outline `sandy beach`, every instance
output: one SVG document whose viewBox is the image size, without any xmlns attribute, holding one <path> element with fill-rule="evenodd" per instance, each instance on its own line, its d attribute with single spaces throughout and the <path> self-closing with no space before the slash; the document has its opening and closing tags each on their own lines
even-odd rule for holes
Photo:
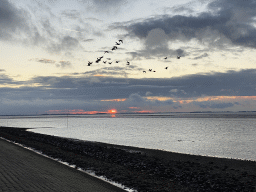
<svg viewBox="0 0 256 192">
<path fill-rule="evenodd" d="M 163 151 L 115 145 L 103 143 L 82 141 L 40 134 L 29 132 L 24 129 L 10 128 L 0 127 L 0 136 L 7 139 L 24 145 L 40 151 L 49 156 L 75 165 L 85 170 L 93 170 L 98 175 L 103 175 L 112 180 L 139 191 L 200 191 L 256 191 L 256 162 L 250 161 L 239 160 L 191 155 L 175 153 Z M 52 170 L 59 176 L 45 176 L 44 178 L 52 179 L 52 182 L 39 182 L 43 179 L 36 180 L 32 183 L 40 183 L 37 189 L 51 185 L 66 188 L 64 179 L 69 180 L 67 186 L 77 187 L 76 191 L 85 191 L 82 185 L 91 184 L 91 180 L 96 183 L 91 187 L 107 188 L 108 190 L 94 189 L 86 191 L 124 191 L 111 185 L 71 168 L 49 159 L 40 156 L 32 152 L 1 140 L 1 146 L 7 146 L 1 153 L 1 165 L 6 167 L 0 179 L 1 188 L 3 186 L 11 188 L 12 184 L 11 181 L 7 182 L 5 177 L 10 178 L 17 178 L 12 183 L 21 183 L 18 175 L 14 176 L 8 175 L 11 171 L 23 166 L 25 159 L 30 159 L 30 167 L 34 168 L 34 174 L 43 175 L 43 171 L 37 171 L 42 169 L 37 167 L 48 164 L 50 160 L 52 164 Z M 24 161 L 20 158 L 15 158 L 16 164 L 10 163 L 9 159 L 20 156 L 24 154 Z M 7 153 L 13 148 L 20 148 L 11 153 Z M 70 180 L 70 172 L 76 175 L 71 177 L 76 179 Z M 59 184 L 53 185 L 56 179 Z M 34 155 L 40 159 L 35 161 Z M 59 179 L 61 174 L 63 180 Z"/>
</svg>

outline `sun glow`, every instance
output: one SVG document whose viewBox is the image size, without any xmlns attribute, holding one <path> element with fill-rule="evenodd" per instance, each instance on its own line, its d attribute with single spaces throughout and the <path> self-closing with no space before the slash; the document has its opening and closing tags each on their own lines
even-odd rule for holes
<svg viewBox="0 0 256 192">
<path fill-rule="evenodd" d="M 116 109 L 112 109 L 108 111 L 109 113 L 114 114 L 117 112 Z"/>
</svg>

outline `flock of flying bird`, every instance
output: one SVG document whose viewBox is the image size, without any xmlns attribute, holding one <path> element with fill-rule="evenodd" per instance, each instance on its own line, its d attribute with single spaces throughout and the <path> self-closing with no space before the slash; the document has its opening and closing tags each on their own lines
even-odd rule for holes
<svg viewBox="0 0 256 192">
<path fill-rule="evenodd" d="M 116 46 L 121 45 L 122 42 L 123 44 L 123 40 L 119 39 L 121 40 L 117 40 L 119 41 L 114 43 L 116 43 L 115 46 L 112 47 L 111 51 L 113 51 L 117 49 L 118 47 Z M 105 64 L 108 62 L 108 64 L 112 64 L 112 62 L 114 61 L 110 62 L 111 58 L 107 58 L 107 60 L 102 62 Z M 95 62 L 95 63 L 99 63 L 104 56 L 100 56 L 102 57 L 97 58 Z M 94 63 L 93 62 L 88 61 L 88 66 L 90 66 Z M 152 72 L 157 72 L 154 70 L 150 69 L 147 71 Z M 126 65 L 130 65 L 130 63 L 131 62 L 127 61 Z M 104 54 L 109 53 L 109 51 L 105 51 Z M 181 56 L 177 56 L 177 59 L 180 59 Z M 165 67 L 166 71 L 168 68 L 169 67 Z M 166 60 L 167 58 L 168 57 L 163 58 Z M 114 62 L 117 63 L 119 63 L 119 61 Z M 143 73 L 146 73 L 146 71 L 143 71 Z M 107 61 L 108 60 L 110 61 Z"/>
</svg>

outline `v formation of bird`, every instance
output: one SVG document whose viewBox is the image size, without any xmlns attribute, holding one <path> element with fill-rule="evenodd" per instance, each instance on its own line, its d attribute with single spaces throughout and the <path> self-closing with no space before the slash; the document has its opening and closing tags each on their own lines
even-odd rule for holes
<svg viewBox="0 0 256 192">
<path fill-rule="evenodd" d="M 117 42 L 116 43 L 115 46 L 112 47 L 111 51 L 113 51 L 117 49 L 118 47 L 116 45 L 121 45 L 122 42 L 123 44 L 123 40 L 120 40 Z M 100 56 L 102 57 L 97 58 L 95 62 L 95 63 L 99 63 L 103 58 L 105 56 Z M 109 60 L 108 64 L 112 64 L 113 60 L 112 62 L 110 62 L 111 58 L 107 58 L 107 60 Z M 93 62 L 88 61 L 88 66 L 91 66 Z M 111 52 L 109 51 L 105 51 L 104 54 Z M 103 61 L 104 64 L 108 63 L 106 62 L 108 61 Z M 119 61 L 116 61 L 117 64 Z M 128 61 L 127 62 L 128 64 Z"/>
<path fill-rule="evenodd" d="M 112 47 L 111 51 L 115 51 L 118 47 L 116 47 L 122 44 L 123 44 L 123 40 L 119 39 L 121 40 L 117 40 L 119 41 L 114 43 L 116 44 Z M 103 60 L 103 56 L 102 56 L 98 58 L 97 58 L 95 62 L 95 63 L 99 63 L 101 60 L 102 58 Z M 94 63 L 93 62 L 88 61 L 88 66 L 90 66 Z M 112 64 L 113 60 L 112 62 L 110 62 L 111 58 L 107 58 L 107 60 L 109 60 L 108 64 Z M 155 70 L 151 69 L 147 70 L 150 72 L 156 72 Z M 130 65 L 130 63 L 131 62 L 127 61 L 126 65 Z M 105 51 L 104 54 L 111 52 L 109 51 Z M 177 59 L 180 59 L 181 57 L 182 56 L 177 56 Z M 106 62 L 108 61 L 103 61 L 104 64 L 108 63 Z M 168 68 L 169 67 L 165 67 L 166 71 Z M 163 58 L 166 60 L 167 60 L 167 57 Z M 117 63 L 119 63 L 119 61 L 114 62 Z M 143 73 L 146 73 L 146 71 L 143 71 Z"/>
</svg>

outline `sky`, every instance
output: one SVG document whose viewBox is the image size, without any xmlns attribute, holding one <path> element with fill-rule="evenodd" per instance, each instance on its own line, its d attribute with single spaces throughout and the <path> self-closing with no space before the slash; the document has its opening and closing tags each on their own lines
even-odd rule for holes
<svg viewBox="0 0 256 192">
<path fill-rule="evenodd" d="M 113 109 L 120 113 L 165 112 L 224 111 L 256 111 L 256 0 L 250 0 L 151 0 L 0 0 L 0 115 L 24 115 L 47 114 L 92 114 L 100 112 L 108 112 Z M 87 62 L 93 62 L 89 67 Z M 112 50 L 115 45 L 118 49 Z"/>
</svg>

